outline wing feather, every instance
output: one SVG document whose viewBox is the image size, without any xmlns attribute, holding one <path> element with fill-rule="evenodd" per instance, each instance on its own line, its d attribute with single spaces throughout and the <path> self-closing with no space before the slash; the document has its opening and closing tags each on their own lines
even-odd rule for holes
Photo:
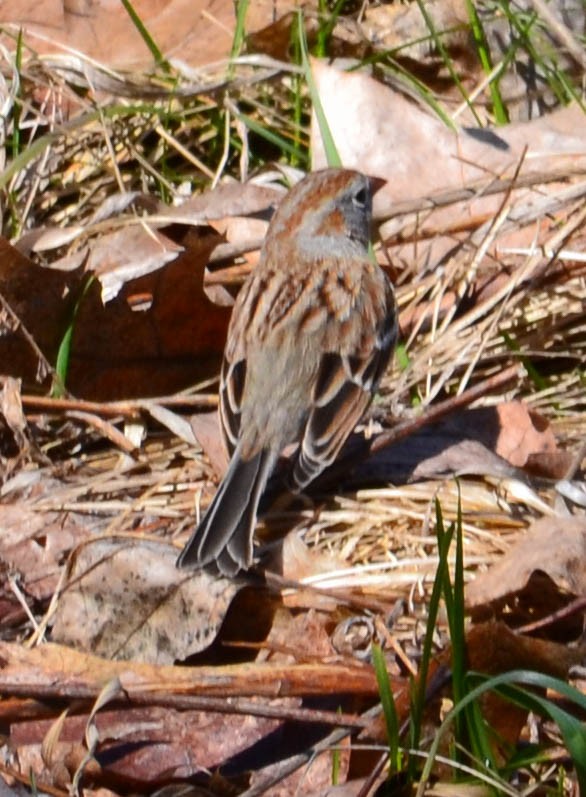
<svg viewBox="0 0 586 797">
<path fill-rule="evenodd" d="M 383 306 L 387 312 L 382 313 L 378 327 L 367 343 L 361 347 L 363 353 L 341 354 L 327 351 L 322 357 L 314 391 L 312 406 L 305 425 L 292 474 L 296 489 L 302 490 L 333 462 L 348 437 L 367 409 L 389 362 L 397 334 L 395 307 L 392 288 L 388 282 L 385 286 Z"/>
<path fill-rule="evenodd" d="M 220 383 L 219 400 L 219 410 L 220 424 L 226 448 L 230 456 L 234 453 L 240 436 L 242 404 L 246 374 L 246 361 L 242 359 L 234 363 L 229 363 L 226 358 L 223 363 Z"/>
</svg>

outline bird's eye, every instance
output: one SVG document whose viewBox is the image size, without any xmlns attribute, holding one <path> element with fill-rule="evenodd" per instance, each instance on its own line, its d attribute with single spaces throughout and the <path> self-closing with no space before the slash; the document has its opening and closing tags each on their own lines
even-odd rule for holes
<svg viewBox="0 0 586 797">
<path fill-rule="evenodd" d="M 367 205 L 368 197 L 368 193 L 366 188 L 362 187 L 354 194 L 353 199 L 354 204 L 360 207 L 364 207 Z"/>
</svg>

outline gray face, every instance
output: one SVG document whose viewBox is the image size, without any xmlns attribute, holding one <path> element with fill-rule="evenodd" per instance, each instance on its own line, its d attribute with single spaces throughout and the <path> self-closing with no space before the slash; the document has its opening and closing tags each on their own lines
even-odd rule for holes
<svg viewBox="0 0 586 797">
<path fill-rule="evenodd" d="M 319 256 L 320 252 L 331 251 L 339 256 L 348 256 L 359 253 L 364 253 L 368 246 L 372 208 L 372 197 L 368 178 L 358 173 L 341 172 L 346 179 L 338 183 L 339 173 L 333 172 L 331 180 L 325 180 L 321 190 L 312 203 L 313 207 L 306 215 L 296 237 L 298 247 L 314 256 Z"/>
<path fill-rule="evenodd" d="M 372 209 L 372 192 L 369 178 L 355 171 L 340 169 L 327 169 L 312 174 L 293 188 L 282 202 L 270 226 L 265 248 L 271 249 L 271 240 L 286 235 L 300 251 L 317 258 L 327 250 L 338 254 L 362 252 L 368 247 Z"/>
<path fill-rule="evenodd" d="M 370 227 L 372 212 L 372 196 L 368 179 L 362 175 L 358 175 L 354 182 L 349 186 L 348 191 L 341 194 L 336 203 L 344 218 L 348 237 L 361 243 L 367 247 L 370 236 Z"/>
</svg>

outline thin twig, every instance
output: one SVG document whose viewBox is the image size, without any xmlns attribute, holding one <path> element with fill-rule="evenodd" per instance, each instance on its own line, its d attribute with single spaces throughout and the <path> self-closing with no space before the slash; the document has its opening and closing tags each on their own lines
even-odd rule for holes
<svg viewBox="0 0 586 797">
<path fill-rule="evenodd" d="M 487 394 L 500 389 L 520 376 L 521 370 L 520 365 L 514 365 L 482 381 L 460 394 L 445 400 L 434 406 L 428 407 L 423 415 L 396 425 L 394 428 L 375 437 L 368 447 L 368 454 L 372 455 L 407 437 L 425 427 L 436 422 L 450 413 L 468 406 L 473 402 Z"/>
<path fill-rule="evenodd" d="M 143 411 L 148 411 L 149 405 L 156 404 L 167 407 L 191 409 L 216 409 L 218 402 L 218 394 L 209 394 L 187 395 L 179 394 L 177 395 L 157 397 L 150 399 L 142 399 L 107 402 L 98 402 L 69 398 L 50 398 L 45 396 L 23 395 L 22 400 L 23 407 L 30 411 L 53 412 L 57 414 L 68 412 L 85 412 L 104 417 L 135 417 Z"/>
</svg>

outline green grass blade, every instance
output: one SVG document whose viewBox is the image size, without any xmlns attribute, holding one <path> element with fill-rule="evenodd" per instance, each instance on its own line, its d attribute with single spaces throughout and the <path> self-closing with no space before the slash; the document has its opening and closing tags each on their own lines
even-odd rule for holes
<svg viewBox="0 0 586 797">
<path fill-rule="evenodd" d="M 14 102 L 12 112 L 12 123 L 13 127 L 11 147 L 12 155 L 13 160 L 21 153 L 21 138 L 20 123 L 22 111 L 22 107 L 20 99 L 22 88 L 21 72 L 22 68 L 23 34 L 21 27 L 18 32 L 15 53 L 15 68 L 18 78 L 18 86 L 15 92 Z"/>
<path fill-rule="evenodd" d="M 81 304 L 90 287 L 95 280 L 94 276 L 90 275 L 87 279 L 82 289 L 81 293 L 74 306 L 69 323 L 59 346 L 56 361 L 55 370 L 56 374 L 54 382 L 51 389 L 51 397 L 56 398 L 63 397 L 66 393 L 66 386 L 71 354 L 71 345 L 76 321 Z"/>
<path fill-rule="evenodd" d="M 458 514 L 457 522 L 445 530 L 441 506 L 436 498 L 436 530 L 438 541 L 443 596 L 446 609 L 450 637 L 452 686 L 453 701 L 456 705 L 465 694 L 466 654 L 463 601 L 463 594 L 458 593 L 458 573 L 463 572 L 462 557 L 462 538 L 461 515 Z M 455 756 L 456 760 L 461 761 L 460 749 L 468 747 L 467 716 L 458 714 L 454 721 L 454 734 L 456 743 Z M 455 585 L 451 583 L 448 556 L 454 535 L 456 539 L 456 570 Z M 460 574 L 462 581 L 464 576 Z"/>
<path fill-rule="evenodd" d="M 558 726 L 563 738 L 566 747 L 573 761 L 581 794 L 586 794 L 586 725 L 582 722 L 554 704 L 543 698 L 538 698 L 543 710 Z"/>
<path fill-rule="evenodd" d="M 387 54 L 385 57 L 386 63 L 381 63 L 379 55 L 375 58 L 371 59 L 371 63 L 380 63 L 381 68 L 390 74 L 398 81 L 404 85 L 407 93 L 415 93 L 420 100 L 427 105 L 434 114 L 451 130 L 458 131 L 458 126 L 442 106 L 435 98 L 433 94 L 424 83 L 408 71 Z"/>
<path fill-rule="evenodd" d="M 42 135 L 31 143 L 15 158 L 9 162 L 0 174 L 0 190 L 5 188 L 13 177 L 19 172 L 26 169 L 31 162 L 42 155 L 53 143 L 57 142 L 66 134 L 75 135 L 76 131 L 81 130 L 102 118 L 113 119 L 117 117 L 128 118 L 138 115 L 158 116 L 163 119 L 167 113 L 166 109 L 153 104 L 138 103 L 117 104 L 83 114 L 60 126 L 55 130 Z"/>
<path fill-rule="evenodd" d="M 472 0 L 466 0 L 466 4 L 472 32 L 481 65 L 485 74 L 490 74 L 493 69 L 493 65 L 487 40 L 482 23 L 477 11 L 475 4 Z M 508 112 L 500 94 L 498 77 L 490 81 L 489 87 L 493 108 L 494 116 L 497 124 L 502 125 L 507 124 L 509 120 Z"/>
<path fill-rule="evenodd" d="M 250 130 L 263 138 L 270 143 L 279 148 L 282 152 L 286 153 L 291 157 L 298 155 L 298 148 L 278 134 L 263 125 L 256 120 L 246 114 L 233 112 L 235 117 L 246 125 Z"/>
<path fill-rule="evenodd" d="M 148 30 L 132 4 L 130 0 L 121 0 L 123 6 L 133 23 L 137 31 L 154 58 L 156 64 L 161 67 L 166 71 L 170 71 L 170 66 Z"/>
<path fill-rule="evenodd" d="M 545 697 L 522 689 L 515 685 L 510 685 L 508 679 L 502 684 L 497 684 L 495 691 L 503 697 L 527 710 L 549 718 L 557 724 L 565 744 L 574 764 L 580 788 L 580 793 L 586 794 L 586 724 Z M 511 682 L 518 681 L 522 683 L 557 692 L 569 702 L 573 702 L 583 712 L 586 706 L 586 696 L 563 681 L 537 672 L 521 671 L 507 674 Z M 485 680 L 484 687 L 491 686 L 497 679 Z"/>
<path fill-rule="evenodd" d="M 390 683 L 384 655 L 379 645 L 373 643 L 372 650 L 372 657 L 386 726 L 389 751 L 391 773 L 399 772 L 401 767 L 401 756 L 399 742 L 400 727 L 393 694 Z"/>
<path fill-rule="evenodd" d="M 530 358 L 521 353 L 521 349 L 517 341 L 506 331 L 502 331 L 501 336 L 509 351 L 519 355 L 518 359 L 526 370 L 529 377 L 539 392 L 549 387 L 549 383 L 539 372 L 532 362 Z"/>
<path fill-rule="evenodd" d="M 572 101 L 577 101 L 583 110 L 586 110 L 583 98 L 572 82 L 556 62 L 557 52 L 554 48 L 549 50 L 549 57 L 541 51 L 539 44 L 539 38 L 540 27 L 546 26 L 536 12 L 523 14 L 519 13 L 507 2 L 500 2 L 498 8 L 514 30 L 514 44 L 510 47 L 516 51 L 524 50 L 536 71 L 542 75 L 549 88 L 560 103 L 566 104 Z"/>
<path fill-rule="evenodd" d="M 460 79 L 451 57 L 447 51 L 444 45 L 441 37 L 436 30 L 434 22 L 426 8 L 425 0 L 417 0 L 417 4 L 429 30 L 435 46 L 440 54 L 449 73 L 456 87 L 457 87 L 479 126 L 481 125 L 481 121 L 473 105 L 470 101 L 468 94 Z"/>
<path fill-rule="evenodd" d="M 451 646 L 451 664 L 453 701 L 457 704 L 462 698 L 464 694 L 464 678 L 466 669 L 465 652 L 465 643 L 462 613 L 459 609 L 455 588 L 451 585 L 448 559 L 449 547 L 445 548 L 440 544 L 441 557 L 445 557 L 442 568 L 442 584 L 448 622 Z M 465 747 L 468 741 L 465 735 L 465 717 L 458 714 L 455 720 L 455 740 L 460 747 Z M 436 498 L 436 523 L 438 542 L 446 535 L 444 527 L 441 506 Z M 450 542 L 455 533 L 456 539 L 456 559 L 461 551 L 461 524 L 451 524 L 450 529 Z M 456 747 L 456 759 L 461 761 L 461 758 Z"/>
<path fill-rule="evenodd" d="M 327 55 L 328 45 L 339 15 L 347 0 L 338 0 L 330 12 L 326 0 L 319 0 L 318 8 L 319 26 L 315 51 L 316 57 L 325 58 Z"/>
<path fill-rule="evenodd" d="M 300 10 L 298 13 L 298 34 L 302 65 L 306 82 L 308 87 L 313 107 L 319 126 L 328 164 L 333 167 L 341 167 L 342 163 L 333 138 L 319 95 L 310 67 L 302 13 Z"/>
<path fill-rule="evenodd" d="M 429 602 L 427 622 L 417 680 L 412 689 L 410 724 L 410 749 L 419 749 L 422 724 L 425 707 L 428 675 L 432 657 L 432 645 L 446 573 L 448 572 L 448 556 L 453 534 L 453 527 L 445 531 L 440 510 L 438 517 L 438 555 L 439 561 Z M 412 757 L 409 762 L 409 773 L 412 779 L 415 774 L 416 759 Z"/>
<path fill-rule="evenodd" d="M 235 70 L 233 60 L 241 54 L 246 37 L 246 26 L 245 28 L 246 16 L 249 5 L 249 0 L 234 0 L 235 14 L 236 20 L 231 49 L 230 58 L 230 63 L 228 71 L 228 79 L 233 78 Z"/>
<path fill-rule="evenodd" d="M 453 699 L 455 704 L 461 701 L 468 691 L 467 673 L 468 669 L 465 620 L 464 552 L 463 547 L 463 529 L 460 485 L 457 480 L 458 495 L 457 514 L 455 528 L 456 549 L 452 615 L 450 619 L 450 631 L 452 656 Z M 473 702 L 463 713 L 464 724 L 459 731 L 464 735 L 458 740 L 462 746 L 469 743 L 475 757 L 490 766 L 491 770 L 496 771 L 497 767 L 487 727 L 477 702 Z"/>
<path fill-rule="evenodd" d="M 405 371 L 410 365 L 411 361 L 406 349 L 404 343 L 400 342 L 395 346 L 395 359 L 398 367 L 401 372 Z"/>
<path fill-rule="evenodd" d="M 300 72 L 296 71 L 291 75 L 291 90 L 293 97 L 293 114 L 294 136 L 294 146 L 297 153 L 290 160 L 290 165 L 296 167 L 305 159 L 302 143 L 302 133 L 303 127 L 304 105 L 303 87 L 304 77 Z M 298 32 L 295 25 L 291 25 L 290 40 L 292 59 L 296 65 L 301 66 L 302 61 L 301 48 Z"/>
<path fill-rule="evenodd" d="M 481 683 L 469 691 L 459 704 L 455 705 L 445 718 L 435 736 L 430 749 L 417 790 L 416 797 L 423 797 L 427 782 L 430 776 L 434 761 L 443 738 L 448 731 L 456 716 L 489 691 L 495 691 L 529 710 L 536 710 L 549 716 L 557 722 L 561 721 L 560 732 L 568 734 L 568 741 L 564 735 L 564 742 L 571 745 L 577 756 L 582 756 L 586 742 L 586 726 L 544 698 L 512 686 L 520 684 L 540 689 L 548 689 L 557 692 L 575 704 L 582 712 L 586 711 L 586 696 L 560 679 L 528 670 L 514 670 L 491 678 L 475 673 L 470 673 L 468 677 L 472 681 L 481 679 Z M 582 757 L 574 760 L 582 794 L 586 786 L 586 759 Z"/>
</svg>

